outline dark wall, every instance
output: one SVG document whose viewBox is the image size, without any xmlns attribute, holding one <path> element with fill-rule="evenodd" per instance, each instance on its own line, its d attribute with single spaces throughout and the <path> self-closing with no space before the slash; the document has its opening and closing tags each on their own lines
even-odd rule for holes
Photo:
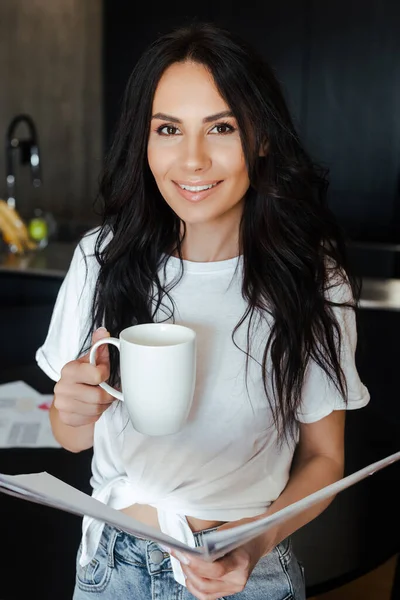
<svg viewBox="0 0 400 600">
<path fill-rule="evenodd" d="M 13 0 L 0 3 L 0 198 L 7 198 L 6 168 L 6 132 L 13 118 L 20 114 L 29 114 L 36 125 L 39 147 L 42 186 L 33 188 L 29 163 L 21 164 L 21 151 L 16 148 L 12 151 L 15 174 L 16 208 L 26 221 L 33 217 L 35 207 L 50 212 L 60 227 L 81 226 L 85 229 L 99 221 L 93 210 L 93 201 L 97 192 L 97 182 L 103 153 L 102 140 L 102 71 L 101 56 L 102 38 L 101 5 L 98 0 L 75 2 L 68 0 L 29 2 L 25 0 Z M 24 140 L 29 133 L 25 124 L 21 123 L 13 133 Z"/>
<path fill-rule="evenodd" d="M 140 16 L 136 3 L 119 0 L 104 0 L 104 88 L 106 145 L 118 115 L 120 101 L 128 76 L 140 53 L 157 35 L 186 22 L 191 17 L 212 21 L 240 34 L 255 45 L 265 55 L 277 72 L 299 131 L 308 149 L 315 159 L 330 169 L 331 181 L 329 196 L 330 205 L 352 238 L 357 241 L 400 242 L 400 3 L 396 0 L 291 0 L 264 1 L 257 9 L 255 1 L 241 2 L 238 8 L 226 1 L 203 3 L 198 10 L 188 8 L 187 2 L 179 11 L 179 2 L 150 11 L 140 6 Z"/>
</svg>

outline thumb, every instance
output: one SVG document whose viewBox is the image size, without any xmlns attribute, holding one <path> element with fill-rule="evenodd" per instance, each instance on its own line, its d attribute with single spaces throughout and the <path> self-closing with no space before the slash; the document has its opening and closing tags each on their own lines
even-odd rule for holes
<svg viewBox="0 0 400 600">
<path fill-rule="evenodd" d="M 104 364 L 109 368 L 109 355 L 108 344 L 105 344 L 98 347 L 96 353 L 96 363 L 99 367 L 99 365 Z M 110 337 L 110 334 L 105 327 L 101 327 L 93 332 L 92 339 L 92 345 L 98 341 L 105 338 Z M 87 355 L 87 359 L 90 357 Z"/>
<path fill-rule="evenodd" d="M 110 337 L 110 333 L 108 331 L 105 327 L 100 327 L 94 331 L 92 337 L 92 344 L 93 344 L 99 340 L 104 338 L 106 337 Z"/>
</svg>

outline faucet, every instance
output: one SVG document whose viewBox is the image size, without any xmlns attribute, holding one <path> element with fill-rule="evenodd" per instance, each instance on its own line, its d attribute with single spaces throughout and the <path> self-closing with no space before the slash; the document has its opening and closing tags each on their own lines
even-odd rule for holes
<svg viewBox="0 0 400 600">
<path fill-rule="evenodd" d="M 20 164 L 30 164 L 32 184 L 36 189 L 42 185 L 40 166 L 40 159 L 37 133 L 36 128 L 32 119 L 29 115 L 21 114 L 14 117 L 8 127 L 6 135 L 6 173 L 7 195 L 7 203 L 11 208 L 16 209 L 15 185 L 15 176 L 13 155 L 16 150 L 20 150 Z M 29 138 L 16 138 L 15 131 L 21 122 L 25 122 L 29 130 Z"/>
</svg>

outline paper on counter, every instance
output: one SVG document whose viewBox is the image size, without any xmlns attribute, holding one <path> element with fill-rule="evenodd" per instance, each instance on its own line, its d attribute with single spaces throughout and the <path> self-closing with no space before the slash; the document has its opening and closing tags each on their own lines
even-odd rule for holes
<svg viewBox="0 0 400 600">
<path fill-rule="evenodd" d="M 0 385 L 0 448 L 30 447 L 35 448 L 60 448 L 52 433 L 49 417 L 49 410 L 52 400 L 52 395 L 43 395 L 22 381 L 16 381 Z"/>
</svg>

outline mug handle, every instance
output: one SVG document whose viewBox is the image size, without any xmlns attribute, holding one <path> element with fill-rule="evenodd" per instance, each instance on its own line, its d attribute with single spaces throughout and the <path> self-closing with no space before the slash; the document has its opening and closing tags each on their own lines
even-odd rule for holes
<svg viewBox="0 0 400 600">
<path fill-rule="evenodd" d="M 89 355 L 89 360 L 90 364 L 96 365 L 95 357 L 97 349 L 100 345 L 107 344 L 111 344 L 117 347 L 120 352 L 120 340 L 112 337 L 107 337 L 109 338 L 100 339 L 91 347 Z M 111 395 L 119 400 L 123 400 L 123 394 L 105 382 L 99 384 L 102 389 L 103 389 Z"/>
</svg>

